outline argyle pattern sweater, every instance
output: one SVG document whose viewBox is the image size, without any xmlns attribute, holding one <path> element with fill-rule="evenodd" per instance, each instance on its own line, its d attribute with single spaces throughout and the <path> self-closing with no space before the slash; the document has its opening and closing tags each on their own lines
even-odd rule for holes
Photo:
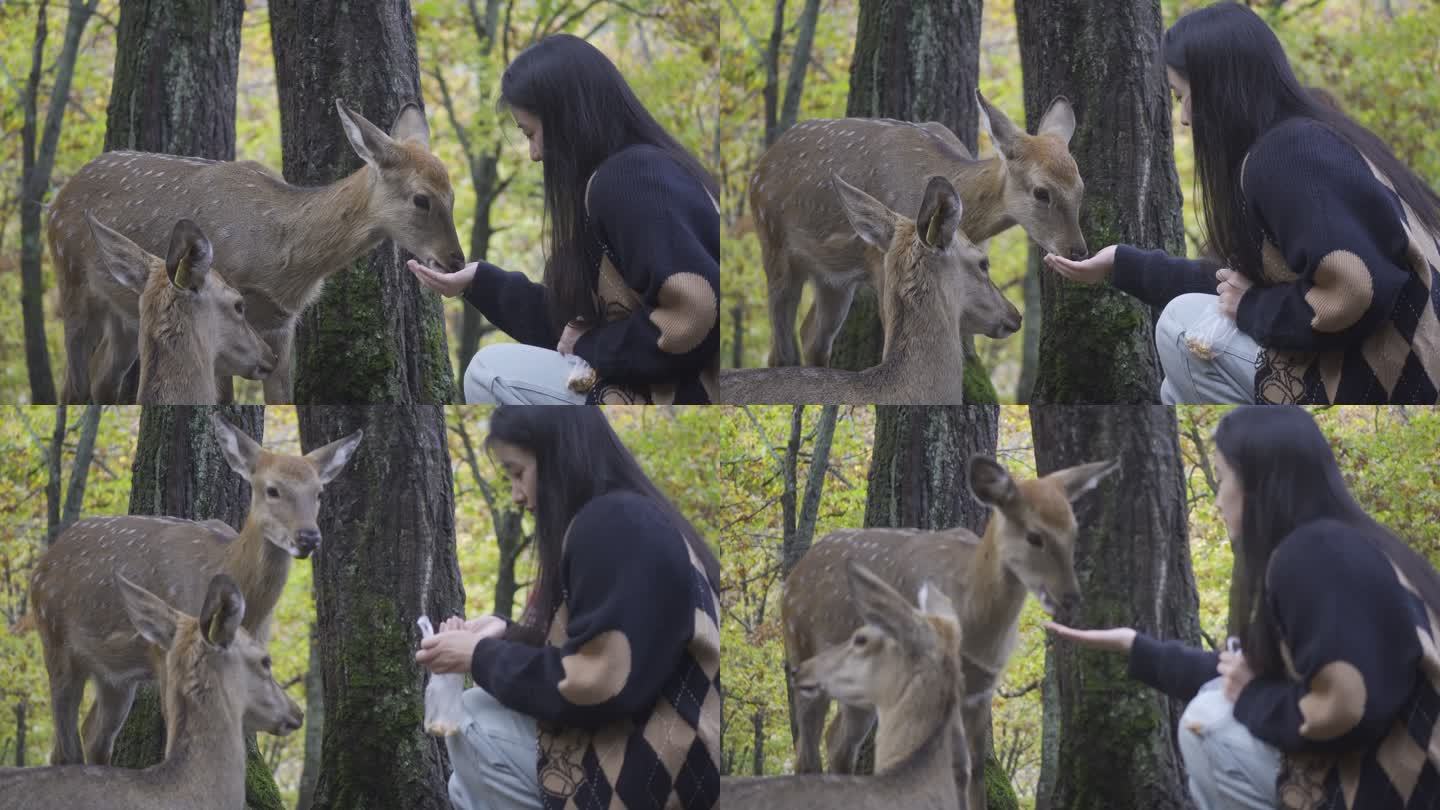
<svg viewBox="0 0 1440 810">
<path fill-rule="evenodd" d="M 1269 602 L 1262 606 L 1281 631 L 1281 651 L 1288 677 L 1254 680 L 1243 689 L 1234 707 L 1235 717 L 1256 737 L 1276 747 L 1283 755 L 1277 790 L 1283 810 L 1430 810 L 1440 805 L 1440 630 L 1420 596 L 1384 553 L 1345 524 L 1325 519 L 1300 527 L 1277 548 L 1267 571 Z M 1203 683 L 1216 677 L 1217 655 L 1138 634 L 1130 656 L 1130 675 L 1181 700 L 1191 700 Z"/>
<path fill-rule="evenodd" d="M 593 290 L 603 322 L 589 329 L 576 343 L 574 352 L 596 370 L 600 380 L 588 394 L 589 403 L 708 404 L 718 376 L 719 338 L 719 217 L 715 202 L 699 179 L 658 147 L 635 144 L 602 161 L 587 185 L 586 256 L 592 271 Z M 560 336 L 551 319 L 546 289 L 523 275 L 482 262 L 464 297 L 502 331 L 523 343 L 554 349 Z"/>
<path fill-rule="evenodd" d="M 1392 185 L 1361 153 L 1324 125 L 1308 119 L 1291 119 L 1261 136 L 1240 168 L 1250 237 L 1261 246 L 1262 267 L 1244 274 L 1257 284 L 1240 299 L 1236 325 L 1262 347 L 1255 376 L 1255 395 L 1258 402 L 1317 404 L 1403 403 L 1433 404 L 1440 400 L 1440 233 L 1429 232 L 1395 193 Z M 1182 293 L 1216 293 L 1215 263 L 1172 257 L 1123 245 L 1117 250 L 1112 284 L 1158 308 Z"/>
<path fill-rule="evenodd" d="M 567 533 L 560 571 L 563 602 L 552 621 L 547 644 L 541 647 L 497 638 L 483 639 L 475 649 L 471 668 L 475 683 L 508 707 L 536 718 L 539 730 L 537 769 L 545 810 L 710 810 L 718 805 L 720 730 L 718 595 L 677 527 L 646 497 L 622 491 L 599 496 L 580 510 Z"/>
</svg>

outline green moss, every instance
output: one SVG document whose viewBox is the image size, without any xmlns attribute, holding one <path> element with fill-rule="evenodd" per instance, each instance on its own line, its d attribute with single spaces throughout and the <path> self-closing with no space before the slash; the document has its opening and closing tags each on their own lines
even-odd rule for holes
<svg viewBox="0 0 1440 810">
<path fill-rule="evenodd" d="M 1018 798 L 1007 774 L 995 759 L 992 753 L 985 763 L 983 774 L 985 782 L 986 806 L 987 810 L 1019 810 Z"/>
<path fill-rule="evenodd" d="M 247 810 L 286 810 L 273 776 L 256 743 L 254 735 L 247 735 L 247 754 L 245 788 Z"/>
<path fill-rule="evenodd" d="M 988 371 L 980 357 L 967 356 L 964 374 L 964 400 L 966 404 L 994 404 L 998 402 L 998 394 L 990 378 Z"/>
</svg>

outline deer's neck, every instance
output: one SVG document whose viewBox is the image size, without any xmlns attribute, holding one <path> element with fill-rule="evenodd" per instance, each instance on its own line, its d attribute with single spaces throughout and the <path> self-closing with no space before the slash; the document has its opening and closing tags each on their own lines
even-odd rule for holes
<svg viewBox="0 0 1440 810">
<path fill-rule="evenodd" d="M 210 345 L 211 336 L 206 330 L 197 329 L 186 302 L 180 302 L 166 280 L 164 289 L 159 289 L 145 308 L 146 317 L 141 331 L 140 346 L 141 365 L 138 398 L 142 404 L 196 404 L 213 403 L 218 400 L 215 379 L 213 352 Z"/>
<path fill-rule="evenodd" d="M 303 303 L 310 290 L 327 276 L 341 270 L 380 243 L 384 235 L 375 225 L 370 210 L 370 190 L 376 179 L 368 163 L 354 173 L 327 186 L 316 188 L 289 187 L 280 193 L 289 197 L 292 221 L 286 229 L 288 260 L 283 265 L 282 278 L 267 279 L 269 292 L 284 305 Z"/>
<path fill-rule="evenodd" d="M 886 386 L 896 392 L 904 392 L 916 402 L 958 404 L 963 394 L 964 354 L 958 322 L 944 311 L 936 295 L 921 295 L 918 306 L 903 301 L 896 292 L 886 303 L 883 318 L 885 331 L 882 361 L 878 371 Z"/>
<path fill-rule="evenodd" d="M 202 798 L 212 806 L 237 806 L 244 801 L 246 758 L 242 716 L 226 697 L 214 673 L 192 673 L 183 674 L 179 683 L 166 684 L 171 693 L 167 698 L 166 743 L 165 760 L 155 769 L 173 802 L 191 797 Z"/>
<path fill-rule="evenodd" d="M 1007 177 L 1004 162 L 999 156 L 963 165 L 954 173 L 951 179 L 961 198 L 963 205 L 961 229 L 973 242 L 979 243 L 991 238 L 1015 224 L 1015 220 L 1005 211 L 1004 198 Z"/>
<path fill-rule="evenodd" d="M 246 630 L 258 636 L 278 603 L 292 563 L 290 554 L 265 538 L 257 521 L 253 519 L 258 507 L 252 503 L 250 514 L 238 538 L 227 547 L 224 569 L 236 582 L 246 601 L 246 609 L 242 623 Z"/>
<path fill-rule="evenodd" d="M 998 656 L 1019 619 L 1026 595 L 1024 584 L 1004 565 L 1000 545 L 1000 533 L 1003 529 L 1004 517 L 993 509 L 975 559 L 961 612 L 964 631 L 964 646 L 967 651 L 978 651 L 986 661 Z"/>
</svg>

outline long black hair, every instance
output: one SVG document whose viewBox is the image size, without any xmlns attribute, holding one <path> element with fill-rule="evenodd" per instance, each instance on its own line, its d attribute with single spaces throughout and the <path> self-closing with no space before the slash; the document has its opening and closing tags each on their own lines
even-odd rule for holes
<svg viewBox="0 0 1440 810">
<path fill-rule="evenodd" d="M 1164 35 L 1162 46 L 1165 63 L 1189 82 L 1197 180 L 1203 193 L 1204 228 L 1210 249 L 1251 280 L 1260 281 L 1261 245 L 1247 234 L 1240 173 L 1243 158 L 1261 136 L 1285 120 L 1298 117 L 1319 121 L 1357 149 L 1392 183 L 1397 194 L 1429 229 L 1440 232 L 1440 197 L 1398 159 L 1380 138 L 1304 87 L 1296 77 L 1276 35 L 1264 21 L 1248 7 L 1232 2 L 1223 2 L 1183 15 Z"/>
<path fill-rule="evenodd" d="M 1440 610 L 1440 576 L 1425 558 L 1369 516 L 1353 497 L 1345 483 L 1331 446 L 1308 411 L 1296 406 L 1243 406 L 1224 416 L 1215 433 L 1216 448 L 1239 480 L 1243 501 L 1239 546 L 1248 578 L 1251 612 L 1241 636 L 1245 658 L 1258 676 L 1283 677 L 1285 672 L 1279 649 L 1278 635 L 1268 608 L 1267 567 L 1276 547 L 1294 530 L 1315 520 L 1332 519 L 1353 526 L 1356 542 L 1371 542 L 1396 565 L 1432 609 Z"/>
<path fill-rule="evenodd" d="M 703 537 L 659 490 L 620 440 L 598 406 L 501 406 L 491 414 L 486 446 L 489 451 L 497 440 L 531 451 L 536 458 L 535 544 L 538 561 L 536 584 L 513 637 L 539 644 L 562 600 L 559 578 L 564 536 L 573 517 L 594 497 L 621 490 L 637 493 L 651 500 L 683 536 L 702 565 L 713 589 L 719 589 L 719 562 Z"/>
<path fill-rule="evenodd" d="M 715 196 L 719 188 L 709 171 L 650 115 L 612 62 L 586 40 L 565 33 L 546 37 L 520 53 L 502 73 L 500 107 L 523 110 L 537 117 L 541 123 L 545 213 L 549 228 L 548 253 L 543 280 L 549 296 L 551 316 L 557 328 L 578 317 L 594 325 L 600 319 L 592 293 L 599 256 L 587 255 L 583 234 L 585 219 L 584 193 L 588 179 L 605 159 L 630 145 L 647 144 L 660 148 L 683 166 Z"/>
</svg>

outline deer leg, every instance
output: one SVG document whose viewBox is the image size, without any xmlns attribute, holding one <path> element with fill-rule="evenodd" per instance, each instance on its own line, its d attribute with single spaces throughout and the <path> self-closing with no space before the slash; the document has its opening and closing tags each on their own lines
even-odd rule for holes
<svg viewBox="0 0 1440 810">
<path fill-rule="evenodd" d="M 796 773 L 822 773 L 820 750 L 825 718 L 830 702 L 829 697 L 823 693 L 807 698 L 802 696 L 797 692 L 795 696 L 795 705 L 798 731 L 796 745 L 797 760 Z"/>
<path fill-rule="evenodd" d="M 771 344 L 768 363 L 771 367 L 799 365 L 800 357 L 794 329 L 796 316 L 805 280 L 804 276 L 792 269 L 792 265 L 783 251 L 767 251 L 764 256 L 768 280 L 768 301 L 771 324 Z"/>
<path fill-rule="evenodd" d="M 827 732 L 827 753 L 830 773 L 855 773 L 861 746 L 874 724 L 876 716 L 873 710 L 840 704 L 836 719 Z"/>
<path fill-rule="evenodd" d="M 967 773 L 961 774 L 958 761 L 962 753 L 959 747 L 955 750 L 956 764 L 956 786 L 961 795 L 967 796 L 968 810 L 986 810 L 986 800 L 984 770 L 988 756 L 987 740 L 991 721 L 989 698 L 973 703 L 967 701 L 961 708 L 962 728 L 959 732 L 964 738 L 964 749 L 968 754 Z"/>
<path fill-rule="evenodd" d="M 849 311 L 858 283 L 852 282 L 832 286 L 816 282 L 815 299 L 807 313 L 802 330 L 806 363 L 815 366 L 828 366 L 832 347 Z"/>
<path fill-rule="evenodd" d="M 137 687 L 134 682 L 113 684 L 96 677 L 97 692 L 95 702 L 85 720 L 84 733 L 86 763 L 94 765 L 109 765 L 115 740 L 131 708 Z"/>
<path fill-rule="evenodd" d="M 46 648 L 45 655 L 50 687 L 53 730 L 52 752 L 50 761 L 51 765 L 84 764 L 84 757 L 78 725 L 80 704 L 82 700 L 86 676 L 75 667 L 73 660 L 62 651 Z"/>
<path fill-rule="evenodd" d="M 266 404 L 288 404 L 293 401 L 292 376 L 292 352 L 293 328 L 282 331 L 268 334 L 263 337 L 277 357 L 274 369 L 263 381 L 264 397 Z"/>
<path fill-rule="evenodd" d="M 129 330 L 115 317 L 107 317 L 104 326 L 104 332 L 91 359 L 90 372 L 90 384 L 91 402 L 99 404 L 121 404 L 134 401 L 134 397 L 128 400 L 124 398 L 127 377 L 133 365 L 138 365 L 138 336 Z"/>
</svg>

